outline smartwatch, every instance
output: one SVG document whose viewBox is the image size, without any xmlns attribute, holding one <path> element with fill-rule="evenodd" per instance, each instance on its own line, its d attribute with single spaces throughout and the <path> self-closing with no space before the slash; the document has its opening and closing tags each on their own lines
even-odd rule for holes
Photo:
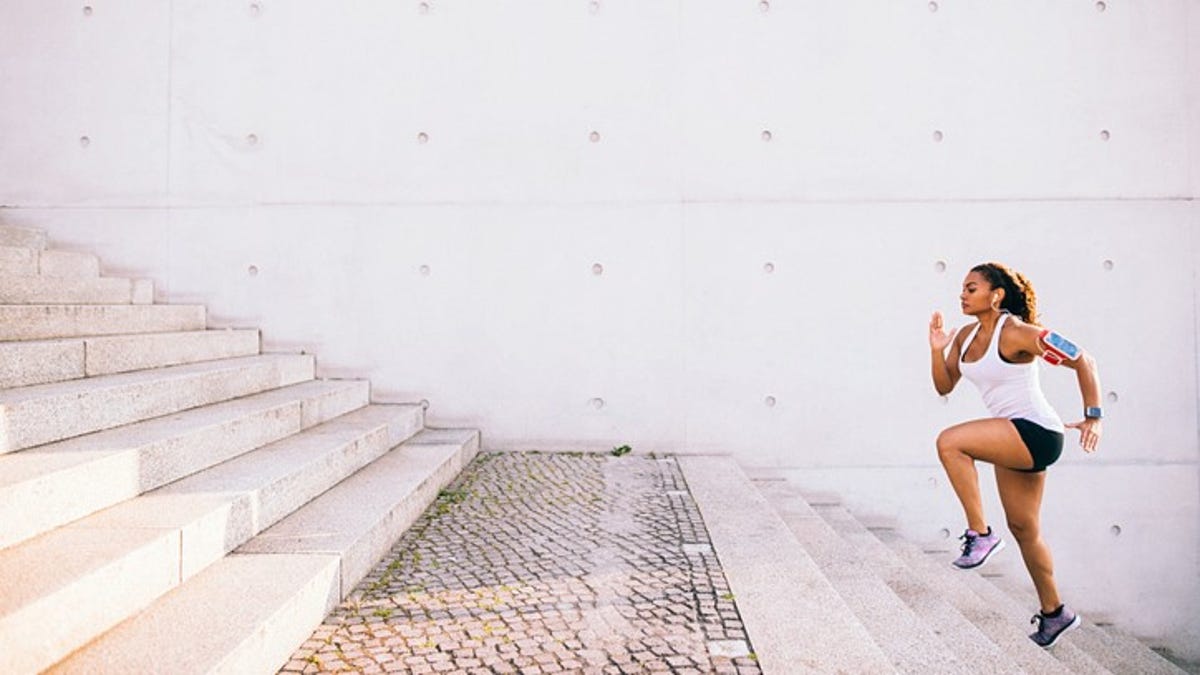
<svg viewBox="0 0 1200 675">
<path fill-rule="evenodd" d="M 1088 419 L 1101 419 L 1103 416 L 1103 412 L 1102 408 L 1098 407 L 1085 407 L 1084 412 L 1084 417 Z"/>
</svg>

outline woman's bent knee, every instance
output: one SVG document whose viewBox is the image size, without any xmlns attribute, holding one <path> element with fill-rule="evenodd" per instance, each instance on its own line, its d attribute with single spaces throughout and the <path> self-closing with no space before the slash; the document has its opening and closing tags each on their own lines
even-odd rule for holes
<svg viewBox="0 0 1200 675">
<path fill-rule="evenodd" d="M 1031 543 L 1037 541 L 1040 536 L 1040 530 L 1037 522 L 1028 520 L 1014 520 L 1010 519 L 1007 523 L 1009 530 L 1015 539 L 1020 543 Z"/>
<path fill-rule="evenodd" d="M 947 429 L 942 431 L 937 438 L 936 445 L 939 457 L 943 462 L 949 459 L 953 459 L 961 454 L 958 444 L 955 441 L 955 435 L 951 430 Z"/>
</svg>

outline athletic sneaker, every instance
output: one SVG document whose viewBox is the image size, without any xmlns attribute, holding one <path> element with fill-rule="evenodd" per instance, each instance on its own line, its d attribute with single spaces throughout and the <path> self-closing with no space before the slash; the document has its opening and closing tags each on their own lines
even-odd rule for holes
<svg viewBox="0 0 1200 675">
<path fill-rule="evenodd" d="M 1037 631 L 1029 635 L 1034 642 L 1045 648 L 1052 646 L 1062 634 L 1081 625 L 1081 616 L 1071 610 L 1064 605 L 1058 615 L 1051 617 L 1045 615 L 1040 611 L 1032 617 L 1031 622 L 1038 625 Z"/>
<path fill-rule="evenodd" d="M 961 548 L 963 554 L 951 563 L 959 569 L 970 569 L 982 566 L 990 557 L 994 553 L 1003 549 L 1005 544 L 993 528 L 989 528 L 989 534 L 983 535 L 969 529 L 959 538 L 964 541 Z"/>
</svg>

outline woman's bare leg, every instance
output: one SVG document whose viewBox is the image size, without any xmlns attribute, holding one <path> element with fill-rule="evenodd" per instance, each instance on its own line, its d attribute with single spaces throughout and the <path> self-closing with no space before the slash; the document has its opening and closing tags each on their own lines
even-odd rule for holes
<svg viewBox="0 0 1200 675">
<path fill-rule="evenodd" d="M 989 527 L 984 514 L 975 464 L 976 460 L 988 462 L 999 468 L 1032 468 L 1033 459 L 1011 420 L 993 418 L 972 421 L 949 427 L 940 434 L 937 440 L 939 458 L 965 513 L 968 528 L 980 533 L 986 533 Z"/>
<path fill-rule="evenodd" d="M 1058 608 L 1061 602 L 1054 579 L 1052 554 L 1040 534 L 1040 511 L 1046 476 L 1046 472 L 1028 473 L 997 467 L 995 472 L 1000 498 L 1006 514 L 1008 527 L 1019 545 L 1023 559 L 1037 591 L 1043 613 L 1049 613 Z"/>
</svg>

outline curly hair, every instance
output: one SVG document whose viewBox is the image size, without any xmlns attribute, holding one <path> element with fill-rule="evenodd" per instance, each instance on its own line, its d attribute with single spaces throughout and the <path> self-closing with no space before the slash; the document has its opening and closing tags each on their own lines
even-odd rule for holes
<svg viewBox="0 0 1200 675">
<path fill-rule="evenodd" d="M 1037 298 L 1031 282 L 1023 275 L 1000 263 L 988 262 L 973 267 L 971 271 L 981 274 L 994 289 L 1001 288 L 1006 292 L 999 308 L 1018 316 L 1027 323 L 1037 325 Z"/>
</svg>

